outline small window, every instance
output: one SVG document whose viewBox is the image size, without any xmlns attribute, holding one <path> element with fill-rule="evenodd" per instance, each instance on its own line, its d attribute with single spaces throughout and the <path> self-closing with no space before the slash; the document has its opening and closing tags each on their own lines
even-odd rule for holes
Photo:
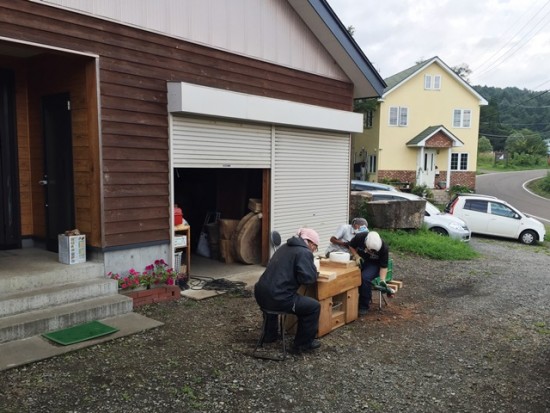
<svg viewBox="0 0 550 413">
<path fill-rule="evenodd" d="M 408 108 L 404 107 L 390 107 L 389 116 L 389 126 L 408 126 Z"/>
<path fill-rule="evenodd" d="M 452 153 L 451 156 L 451 170 L 467 170 L 468 168 L 468 154 L 466 153 Z"/>
<path fill-rule="evenodd" d="M 487 213 L 488 202 L 487 201 L 479 200 L 466 200 L 465 202 L 464 209 L 478 212 Z"/>
<path fill-rule="evenodd" d="M 424 89 L 427 90 L 440 90 L 441 88 L 441 76 L 439 75 L 428 75 L 428 74 L 424 76 Z"/>
<path fill-rule="evenodd" d="M 364 116 L 364 125 L 363 125 L 365 129 L 368 129 L 373 127 L 373 111 L 371 110 L 369 110 L 363 114 Z"/>
<path fill-rule="evenodd" d="M 428 90 L 432 88 L 432 76 L 430 75 L 425 75 L 424 80 L 424 87 L 427 91 Z"/>
<path fill-rule="evenodd" d="M 434 80 L 433 89 L 436 90 L 440 90 L 441 88 L 441 77 L 440 75 L 436 75 L 435 77 L 434 75 Z"/>
<path fill-rule="evenodd" d="M 455 109 L 453 112 L 453 127 L 460 128 L 470 128 L 471 126 L 471 110 L 467 109 Z"/>
</svg>

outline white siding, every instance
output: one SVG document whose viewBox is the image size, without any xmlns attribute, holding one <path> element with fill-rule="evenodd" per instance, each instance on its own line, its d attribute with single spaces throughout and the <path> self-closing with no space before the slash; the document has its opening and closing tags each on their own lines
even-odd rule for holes
<svg viewBox="0 0 550 413">
<path fill-rule="evenodd" d="M 271 125 L 246 124 L 216 120 L 173 116 L 172 121 L 172 149 L 173 167 L 178 168 L 244 168 L 267 169 L 271 168 Z"/>
<path fill-rule="evenodd" d="M 205 45 L 219 49 L 319 75 L 341 80 L 347 80 L 346 76 L 316 37 L 308 28 L 286 0 L 84 0 L 32 0 L 44 4 L 49 4 L 120 23 Z"/>
<path fill-rule="evenodd" d="M 318 231 L 321 239 L 319 251 L 324 252 L 331 236 L 339 225 L 349 221 L 349 195 L 350 135 L 284 128 L 276 128 L 276 133 L 272 191 L 272 229 L 280 232 L 284 241 L 296 233 L 299 227 L 309 227 Z"/>
</svg>

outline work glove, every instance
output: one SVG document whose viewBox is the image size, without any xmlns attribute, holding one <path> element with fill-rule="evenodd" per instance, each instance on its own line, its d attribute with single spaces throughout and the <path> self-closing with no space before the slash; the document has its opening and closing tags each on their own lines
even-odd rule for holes
<svg viewBox="0 0 550 413">
<path fill-rule="evenodd" d="M 355 261 L 357 266 L 362 270 L 364 265 L 364 259 L 359 256 L 360 255 L 355 255 L 354 258 Z"/>
</svg>

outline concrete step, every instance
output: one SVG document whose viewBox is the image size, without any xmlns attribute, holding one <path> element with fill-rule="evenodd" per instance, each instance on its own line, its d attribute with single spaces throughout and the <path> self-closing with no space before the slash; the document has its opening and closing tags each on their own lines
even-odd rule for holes
<svg viewBox="0 0 550 413">
<path fill-rule="evenodd" d="M 27 272 L 24 268 L 19 268 L 17 272 L 9 273 L 3 271 L 0 280 L 0 299 L 4 296 L 11 294 L 17 291 L 42 288 L 46 287 L 87 280 L 93 278 L 106 278 L 104 275 L 104 264 L 91 261 L 85 263 L 70 265 L 66 265 L 54 262 L 47 265 L 42 264 L 38 269 L 35 262 L 29 263 Z"/>
<path fill-rule="evenodd" d="M 162 326 L 163 323 L 135 313 L 129 313 L 99 320 L 108 325 L 119 329 L 118 332 L 87 341 L 65 346 L 58 345 L 38 335 L 23 339 L 0 344 L 0 371 L 45 359 L 112 340 L 157 327 Z"/>
<path fill-rule="evenodd" d="M 82 300 L 75 302 L 0 318 L 0 343 L 4 343 L 25 338 L 68 327 L 90 321 L 99 320 L 124 314 L 131 312 L 133 307 L 132 299 L 120 294 L 106 296 L 97 298 Z"/>
<path fill-rule="evenodd" d="M 88 279 L 80 282 L 73 282 L 61 285 L 51 285 L 47 287 L 34 289 L 20 290 L 13 293 L 4 295 L 0 297 L 0 318 L 30 311 L 56 306 L 88 299 L 98 297 L 117 294 L 118 287 L 117 281 L 109 279 L 105 277 Z"/>
</svg>

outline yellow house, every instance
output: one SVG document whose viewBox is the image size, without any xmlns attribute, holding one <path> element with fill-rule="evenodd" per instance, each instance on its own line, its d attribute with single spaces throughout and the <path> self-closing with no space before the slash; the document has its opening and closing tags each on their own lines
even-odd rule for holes
<svg viewBox="0 0 550 413">
<path fill-rule="evenodd" d="M 475 189 L 480 106 L 488 102 L 438 57 L 434 57 L 385 79 L 387 87 L 379 99 L 375 110 L 365 115 L 365 128 L 362 134 L 354 134 L 353 143 L 354 178 L 374 181 L 393 180 L 419 185 L 425 185 L 429 188 L 463 185 Z"/>
</svg>

